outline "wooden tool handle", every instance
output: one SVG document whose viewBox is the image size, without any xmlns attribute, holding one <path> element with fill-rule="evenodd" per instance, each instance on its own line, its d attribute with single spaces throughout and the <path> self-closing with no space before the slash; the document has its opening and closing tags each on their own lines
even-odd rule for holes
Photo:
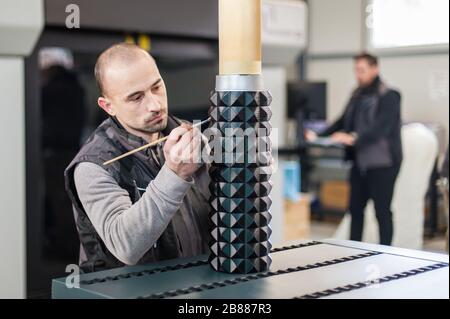
<svg viewBox="0 0 450 319">
<path fill-rule="evenodd" d="M 104 166 L 108 165 L 114 162 L 131 155 L 135 153 L 156 145 L 167 140 L 169 136 L 166 136 L 135 149 L 121 155 L 117 157 L 107 161 L 103 163 Z M 202 125 L 209 122 L 212 119 L 210 118 L 207 119 L 201 122 L 196 123 L 191 126 L 191 129 Z"/>
</svg>

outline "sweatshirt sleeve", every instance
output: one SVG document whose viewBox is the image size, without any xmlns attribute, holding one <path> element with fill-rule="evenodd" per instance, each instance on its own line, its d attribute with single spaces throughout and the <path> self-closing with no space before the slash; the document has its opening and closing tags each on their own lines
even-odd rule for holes
<svg viewBox="0 0 450 319">
<path fill-rule="evenodd" d="M 156 242 L 167 227 L 170 221 L 181 205 L 184 197 L 194 181 L 186 181 L 174 173 L 171 169 L 164 165 L 154 180 L 150 182 L 141 198 L 133 205 L 126 190 L 120 187 L 114 178 L 104 169 L 97 164 L 84 162 L 77 165 L 74 175 L 75 184 L 79 198 L 92 224 L 109 251 L 118 259 L 128 265 L 135 265 L 142 257 Z"/>
</svg>

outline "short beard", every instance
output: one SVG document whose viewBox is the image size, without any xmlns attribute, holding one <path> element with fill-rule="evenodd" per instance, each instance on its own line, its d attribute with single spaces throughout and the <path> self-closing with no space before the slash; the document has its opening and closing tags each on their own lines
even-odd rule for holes
<svg viewBox="0 0 450 319">
<path fill-rule="evenodd" d="M 137 129 L 135 129 L 144 133 L 149 133 L 151 134 L 160 132 L 166 128 L 167 126 L 167 122 L 168 122 L 167 118 L 162 121 L 162 122 L 152 126 L 152 127 L 147 128 L 143 128 Z"/>
</svg>

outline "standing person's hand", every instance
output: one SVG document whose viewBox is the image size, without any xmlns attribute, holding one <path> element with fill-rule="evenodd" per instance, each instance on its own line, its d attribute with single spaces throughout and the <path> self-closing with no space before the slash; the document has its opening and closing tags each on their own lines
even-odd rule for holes
<svg viewBox="0 0 450 319">
<path fill-rule="evenodd" d="M 317 140 L 318 136 L 317 135 L 314 131 L 310 130 L 306 130 L 304 134 L 307 141 L 310 142 L 315 142 L 313 141 Z"/>
<path fill-rule="evenodd" d="M 183 123 L 180 127 L 173 129 L 166 141 L 163 149 L 166 161 L 166 165 L 180 177 L 188 181 L 194 173 L 199 169 L 200 165 L 201 132 L 200 134 L 197 129 L 191 127 L 191 125 Z"/>
<path fill-rule="evenodd" d="M 331 138 L 334 142 L 342 144 L 349 146 L 353 146 L 355 143 L 355 137 L 351 134 L 346 133 L 342 132 L 337 132 L 332 135 L 331 134 Z"/>
</svg>

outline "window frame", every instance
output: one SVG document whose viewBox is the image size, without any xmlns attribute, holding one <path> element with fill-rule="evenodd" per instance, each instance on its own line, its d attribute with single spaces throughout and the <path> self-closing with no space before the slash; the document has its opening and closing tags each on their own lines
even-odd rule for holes
<svg viewBox="0 0 450 319">
<path fill-rule="evenodd" d="M 368 6 L 373 4 L 374 0 L 363 0 L 364 4 L 362 9 L 362 13 L 363 19 L 362 18 L 363 28 L 363 40 L 364 46 L 366 50 L 374 53 L 380 55 L 391 55 L 418 54 L 443 53 L 449 53 L 449 43 L 435 44 L 410 45 L 406 46 L 389 47 L 381 48 L 373 46 L 372 35 L 373 37 L 373 30 L 367 26 L 366 21 L 368 14 L 366 11 Z"/>
</svg>

